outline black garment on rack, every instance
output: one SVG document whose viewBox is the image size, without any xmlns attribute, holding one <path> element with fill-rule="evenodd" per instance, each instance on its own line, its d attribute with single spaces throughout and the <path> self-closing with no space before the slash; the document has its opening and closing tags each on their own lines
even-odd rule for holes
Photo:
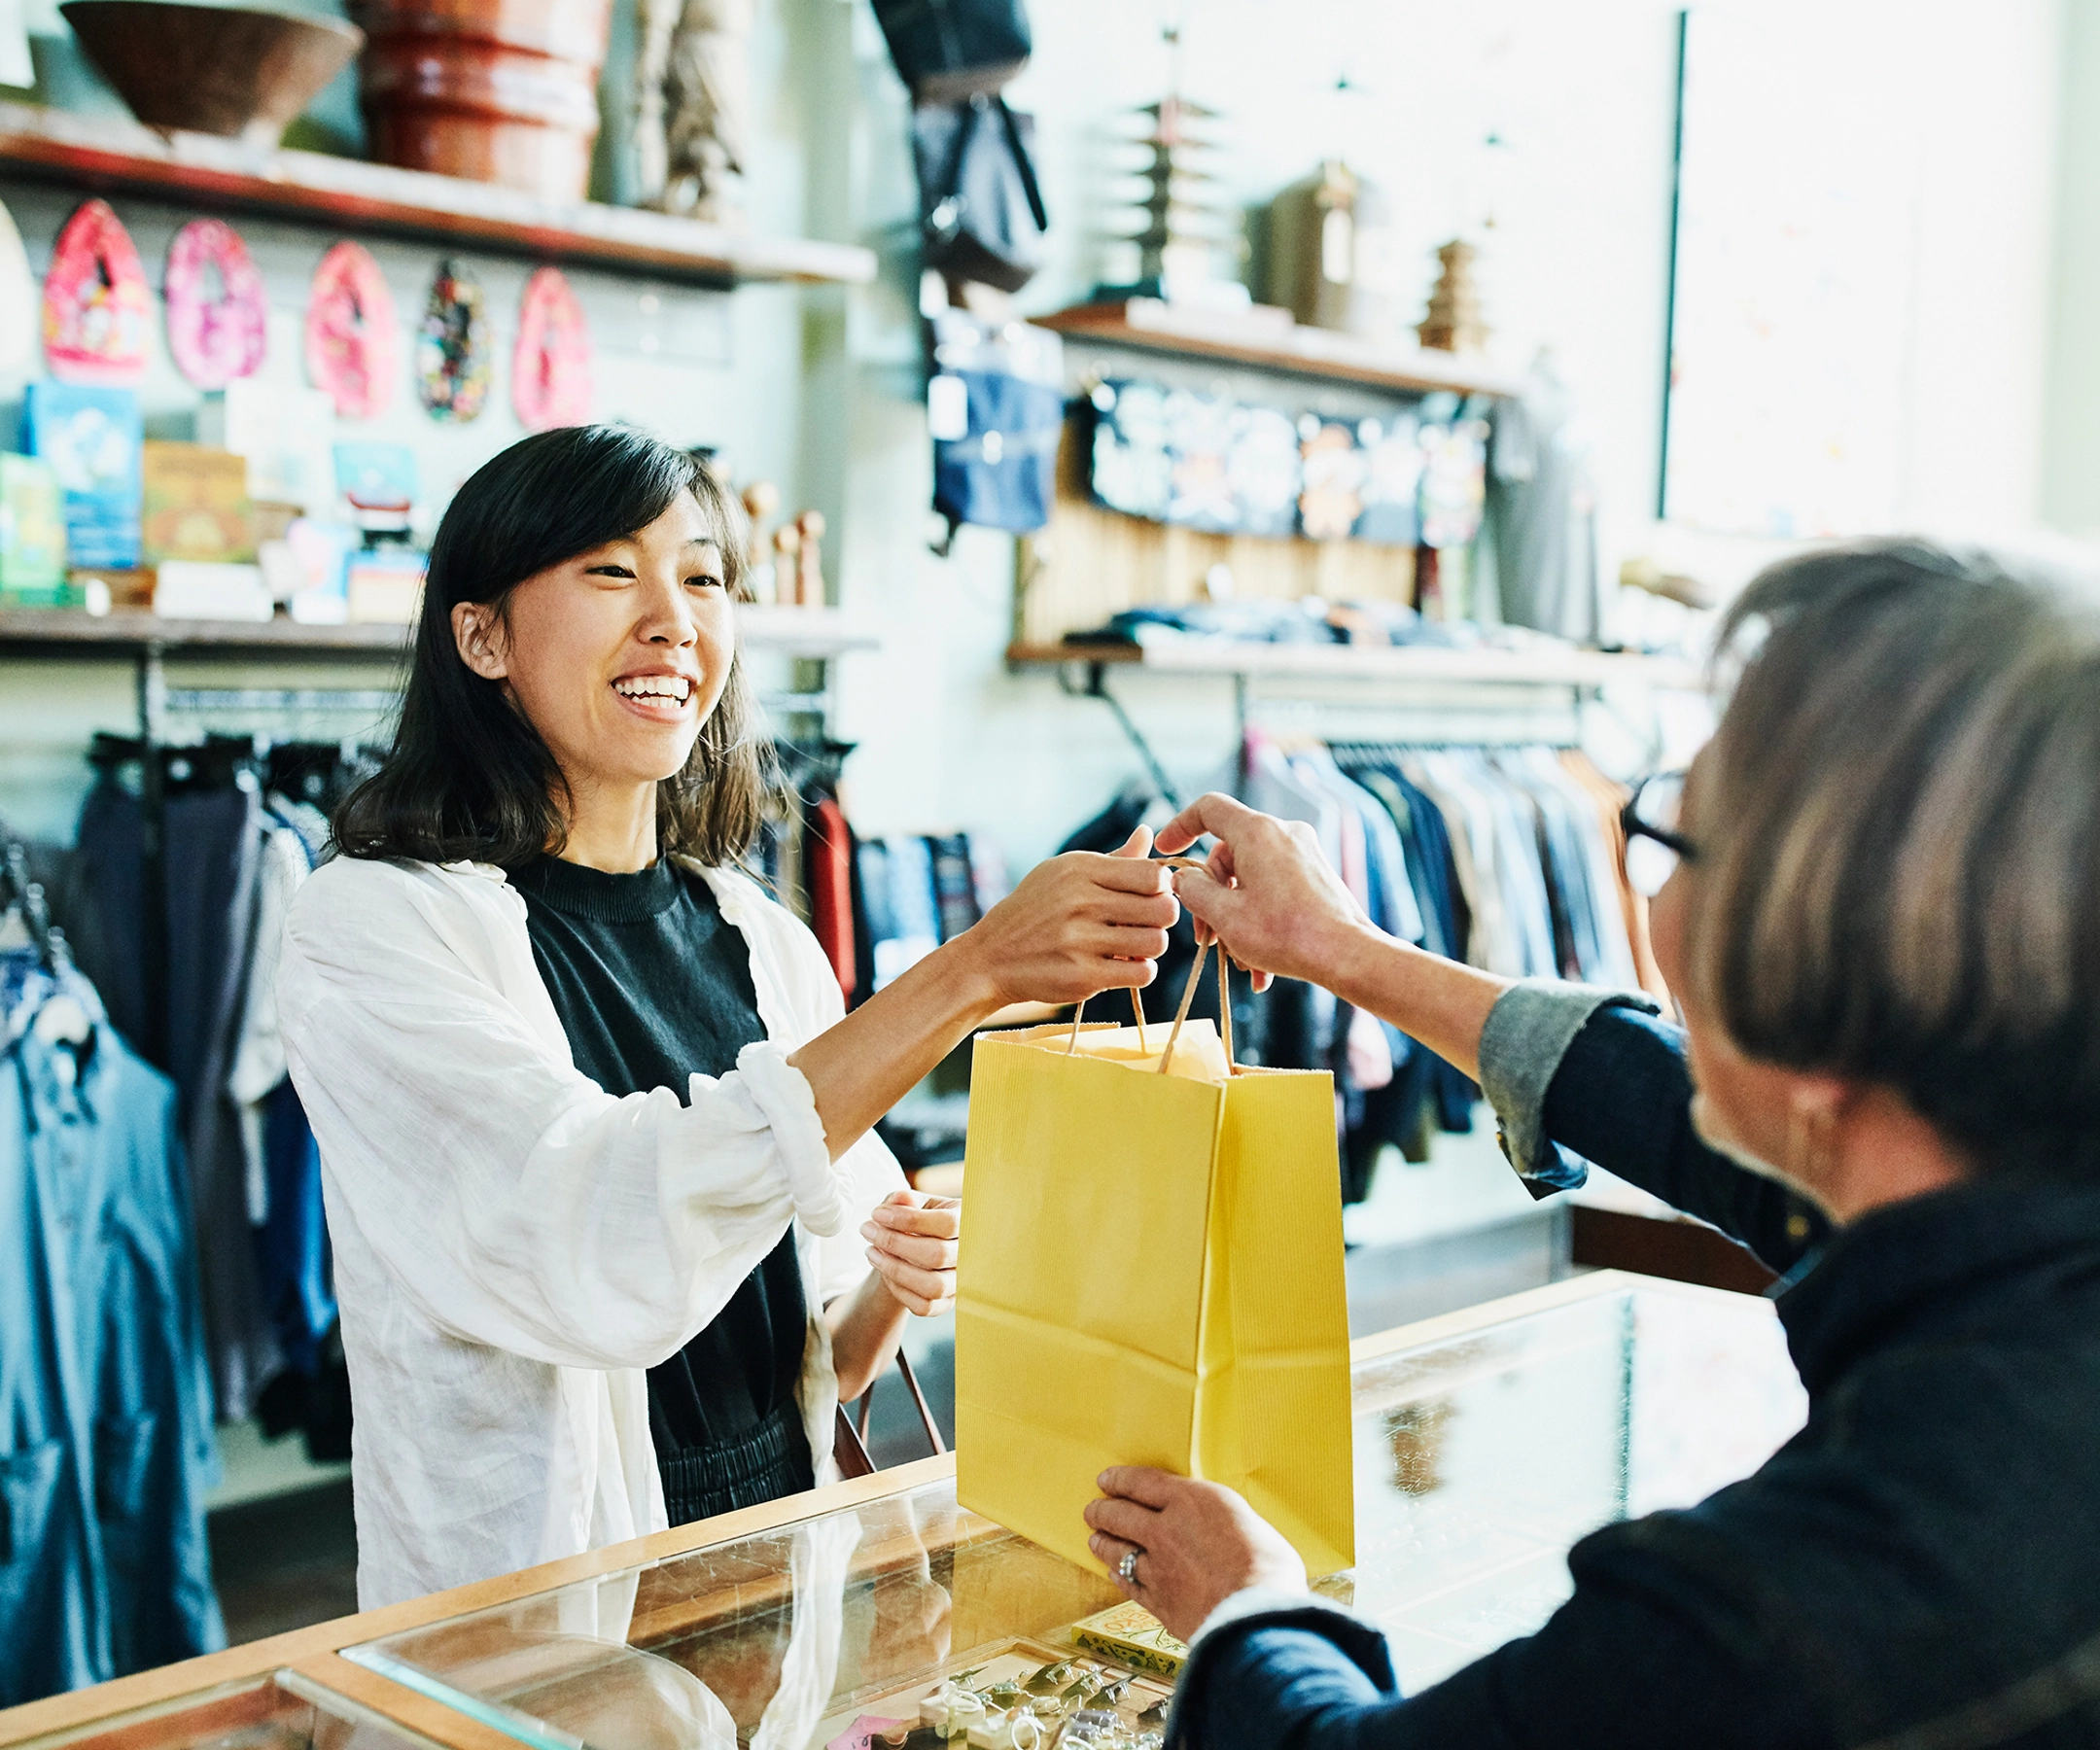
<svg viewBox="0 0 2100 1750">
<path fill-rule="evenodd" d="M 544 857 L 510 872 L 525 900 L 534 957 L 565 1031 L 577 1068 L 616 1097 L 663 1087 L 685 1099 L 691 1074 L 725 1075 L 744 1046 L 765 1040 L 746 942 L 724 919 L 706 880 L 667 860 L 640 873 L 613 874 Z M 672 1525 L 814 1488 L 814 1463 L 799 1417 L 797 1391 L 807 1332 L 807 1309 L 792 1227 L 710 1323 L 672 1357 L 648 1372 L 650 1426 Z"/>
</svg>

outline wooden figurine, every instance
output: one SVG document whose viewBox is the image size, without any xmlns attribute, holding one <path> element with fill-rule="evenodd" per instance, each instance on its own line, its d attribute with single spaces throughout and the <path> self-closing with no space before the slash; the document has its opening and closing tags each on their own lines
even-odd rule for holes
<svg viewBox="0 0 2100 1750">
<path fill-rule="evenodd" d="M 755 601 L 769 604 L 778 600 L 778 580 L 764 525 L 778 510 L 781 496 L 778 488 L 768 480 L 752 480 L 744 489 L 740 497 L 749 522 L 745 571 L 748 584 Z"/>
<path fill-rule="evenodd" d="M 1478 251 L 1463 240 L 1454 239 L 1437 251 L 1442 270 L 1430 298 L 1428 309 L 1417 332 L 1422 348 L 1476 354 L 1484 349 L 1489 332 L 1484 320 L 1479 293 L 1472 270 Z"/>
<path fill-rule="evenodd" d="M 799 538 L 796 559 L 796 578 L 795 600 L 799 606 L 820 608 L 825 605 L 825 588 L 822 566 L 821 542 L 826 527 L 825 518 L 817 510 L 806 510 L 797 517 L 795 523 Z"/>
<path fill-rule="evenodd" d="M 772 567 L 775 579 L 775 599 L 781 606 L 791 606 L 797 603 L 798 577 L 797 558 L 801 536 L 795 522 L 783 522 L 774 532 L 771 542 L 775 556 Z"/>
</svg>

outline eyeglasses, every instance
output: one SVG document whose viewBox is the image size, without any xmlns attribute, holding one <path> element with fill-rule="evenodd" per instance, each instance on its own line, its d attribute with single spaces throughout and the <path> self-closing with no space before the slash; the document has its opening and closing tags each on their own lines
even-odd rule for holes
<svg viewBox="0 0 2100 1750">
<path fill-rule="evenodd" d="M 1678 831 L 1685 775 L 1680 771 L 1653 775 L 1641 781 L 1621 812 L 1621 823 L 1626 835 L 1626 864 L 1628 883 L 1639 892 L 1651 898 L 1661 891 L 1680 862 L 1698 859 L 1694 842 Z"/>
</svg>

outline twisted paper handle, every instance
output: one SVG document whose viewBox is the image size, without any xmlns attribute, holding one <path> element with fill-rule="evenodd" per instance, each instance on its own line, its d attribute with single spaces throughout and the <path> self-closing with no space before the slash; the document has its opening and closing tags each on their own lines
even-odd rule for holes
<svg viewBox="0 0 2100 1750">
<path fill-rule="evenodd" d="M 1146 1024 L 1141 1000 L 1136 988 L 1132 988 L 1130 994 L 1142 1053 L 1149 1053 L 1145 1032 Z M 1147 859 L 1155 866 L 1176 869 L 1206 867 L 1202 859 L 1185 857 L 1172 857 Z M 1080 1032 L 1083 1014 L 1088 998 L 1082 998 L 1075 1008 L 1066 1055 L 1074 1055 Z M 1193 992 L 1193 980 L 1189 992 L 1185 994 L 1175 1025 L 1175 1036 L 1187 1010 L 1189 994 Z M 1200 972 L 1204 958 L 1200 954 L 1196 968 Z M 1170 1042 L 1170 1057 L 1172 1048 Z"/>
</svg>

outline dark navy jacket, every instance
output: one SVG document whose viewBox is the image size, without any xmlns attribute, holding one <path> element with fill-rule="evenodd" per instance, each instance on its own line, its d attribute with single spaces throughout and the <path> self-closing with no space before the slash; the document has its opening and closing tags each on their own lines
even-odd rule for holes
<svg viewBox="0 0 2100 1750">
<path fill-rule="evenodd" d="M 1559 1062 L 1542 1107 L 1546 1137 L 1725 1228 L 1781 1271 L 1802 1260 L 1777 1295 L 1778 1312 L 1811 1405 L 1807 1426 L 1756 1474 L 1691 1508 L 1602 1528 L 1570 1551 L 1574 1594 L 1537 1634 L 1509 1644 L 1413 1699 L 1397 1697 L 1382 1639 L 1354 1618 L 1324 1609 L 1242 1619 L 1200 1640 L 1182 1684 L 1176 1736 L 1204 1750 L 1637 1750 L 1665 1745 L 1697 1750 L 1973 1750 L 2100 1745 L 2100 1188 L 2035 1174 L 1973 1183 L 1879 1209 L 1833 1235 L 1784 1191 L 1705 1149 L 1692 1134 L 1681 1033 L 1648 1016 L 1614 1006 L 1589 1014 Z"/>
</svg>

